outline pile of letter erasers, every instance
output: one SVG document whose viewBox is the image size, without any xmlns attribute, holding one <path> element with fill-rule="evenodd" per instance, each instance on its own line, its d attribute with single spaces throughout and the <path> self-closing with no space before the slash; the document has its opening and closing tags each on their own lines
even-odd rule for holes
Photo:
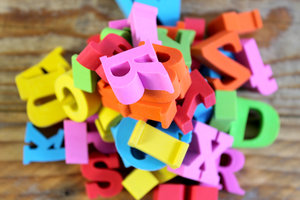
<svg viewBox="0 0 300 200">
<path fill-rule="evenodd" d="M 262 20 L 258 10 L 242 13 L 230 12 L 222 14 L 205 26 L 205 20 L 198 18 L 186 18 L 175 26 L 157 26 L 158 8 L 140 3 L 133 3 L 128 19 L 109 21 L 109 27 L 103 29 L 101 33 L 91 37 L 87 45 L 80 54 L 72 56 L 72 68 L 61 54 L 63 50 L 59 47 L 54 50 L 38 64 L 19 74 L 16 78 L 17 87 L 21 98 L 27 101 L 27 111 L 30 122 L 27 123 L 24 151 L 24 164 L 65 160 L 66 164 L 80 164 L 83 177 L 87 180 L 85 185 L 87 194 L 90 198 L 115 196 L 121 192 L 123 187 L 136 199 L 141 199 L 154 188 L 154 200 L 194 200 L 199 199 L 216 200 L 220 189 L 242 196 L 246 193 L 240 186 L 235 174 L 243 168 L 245 160 L 243 153 L 236 149 L 266 147 L 274 142 L 278 134 L 280 125 L 278 113 L 269 105 L 259 101 L 238 97 L 236 90 L 241 87 L 266 95 L 272 95 L 278 88 L 270 66 L 263 63 L 255 40 L 239 37 L 244 34 L 253 32 L 262 27 Z M 248 135 L 250 117 L 256 114 L 259 125 Z M 178 176 L 191 180 L 196 184 L 185 185 L 181 182 L 174 184 L 171 179 Z M 54 126 L 59 127 L 55 134 L 46 136 L 44 132 Z M 129 174 L 120 173 L 124 168 L 133 169 Z M 101 183 L 108 183 L 105 187 Z"/>
</svg>

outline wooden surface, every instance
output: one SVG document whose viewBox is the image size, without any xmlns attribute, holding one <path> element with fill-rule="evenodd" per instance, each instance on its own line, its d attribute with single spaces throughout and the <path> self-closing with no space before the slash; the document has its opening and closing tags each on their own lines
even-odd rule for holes
<svg viewBox="0 0 300 200">
<path fill-rule="evenodd" d="M 58 45 L 62 45 L 67 51 L 66 57 L 78 52 L 84 47 L 85 40 L 89 35 L 97 33 L 106 26 L 108 20 L 122 18 L 122 15 L 113 0 L 0 0 L 0 7 L 0 163 L 0 199 L 44 199 L 87 199 L 84 190 L 84 180 L 80 174 L 78 166 L 68 166 L 63 163 L 32 164 L 24 167 L 21 162 L 24 130 L 26 120 L 25 103 L 20 100 L 14 81 L 14 77 L 23 70 L 36 63 L 51 50 Z M 244 11 L 259 7 L 264 20 L 264 29 L 252 35 L 258 40 L 265 63 L 271 64 L 280 89 L 277 93 L 269 97 L 263 97 L 257 94 L 242 91 L 240 95 L 269 102 L 277 109 L 281 117 L 281 131 L 277 141 L 270 148 L 254 150 L 243 150 L 246 155 L 246 166 L 238 175 L 241 185 L 248 191 L 244 198 L 221 192 L 220 199 L 227 200 L 243 199 L 248 200 L 278 200 L 283 199 L 288 200 L 300 198 L 300 94 L 300 44 L 299 40 L 300 28 L 300 0 L 221 0 L 183 0 L 182 7 L 182 16 L 193 16 L 204 17 L 209 21 L 221 12 L 231 10 Z M 119 196 L 111 199 L 132 199 L 125 190 Z M 152 199 L 150 195 L 144 199 Z"/>
</svg>

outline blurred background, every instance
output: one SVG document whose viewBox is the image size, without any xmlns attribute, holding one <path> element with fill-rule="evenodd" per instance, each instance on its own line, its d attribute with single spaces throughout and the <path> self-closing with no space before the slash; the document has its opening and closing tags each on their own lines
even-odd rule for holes
<svg viewBox="0 0 300 200">
<path fill-rule="evenodd" d="M 39 164 L 35 163 L 26 166 L 22 165 L 22 150 L 24 143 L 25 124 L 27 120 L 25 102 L 20 100 L 14 79 L 17 74 L 40 61 L 43 57 L 58 45 L 63 46 L 66 51 L 65 57 L 70 61 L 70 56 L 81 51 L 85 45 L 85 41 L 88 37 L 101 31 L 109 20 L 124 18 L 116 3 L 112 0 L 0 0 L 0 199 L 82 199 L 88 199 L 85 193 L 84 184 L 85 180 L 81 175 L 78 165 L 65 165 L 64 162 Z M 244 169 L 237 175 L 242 187 L 247 190 L 246 196 L 241 197 L 222 192 L 219 199 L 226 200 L 242 199 L 247 200 L 281 200 L 300 199 L 300 40 L 300 0 L 211 0 L 207 1 L 199 0 L 182 0 L 182 16 L 202 17 L 209 21 L 224 11 L 249 11 L 256 8 L 260 10 L 264 23 L 264 28 L 249 37 L 254 37 L 258 42 L 265 64 L 271 64 L 279 89 L 276 94 L 266 97 L 254 93 L 241 91 L 238 95 L 267 102 L 274 106 L 281 116 L 281 129 L 278 139 L 271 147 L 255 150 L 242 150 L 246 156 L 246 164 Z M 124 189 L 121 194 L 111 199 L 133 199 Z M 144 199 L 152 199 L 151 193 Z"/>
</svg>

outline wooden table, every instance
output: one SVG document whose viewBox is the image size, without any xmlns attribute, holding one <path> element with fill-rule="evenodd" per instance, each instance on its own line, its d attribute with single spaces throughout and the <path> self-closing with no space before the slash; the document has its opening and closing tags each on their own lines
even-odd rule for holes
<svg viewBox="0 0 300 200">
<path fill-rule="evenodd" d="M 62 162 L 56 163 L 22 165 L 22 148 L 24 144 L 24 128 L 27 120 L 25 102 L 20 101 L 14 79 L 17 74 L 36 63 L 57 45 L 62 45 L 66 50 L 68 60 L 72 54 L 77 53 L 84 47 L 86 38 L 91 35 L 97 33 L 106 26 L 109 20 L 122 18 L 122 15 L 113 0 L 47 0 L 0 0 L 0 7 L 0 153 L 0 199 L 87 199 L 84 189 L 84 180 L 81 176 L 78 166 L 66 165 Z M 212 0 L 208 1 L 196 0 L 183 0 L 182 7 L 182 16 L 192 16 L 203 17 L 210 20 L 221 12 L 231 10 L 244 11 L 259 8 L 264 20 L 264 29 L 253 35 L 258 41 L 265 63 L 271 64 L 280 89 L 277 93 L 269 97 L 264 97 L 260 95 L 248 92 L 241 92 L 239 95 L 268 102 L 277 109 L 281 117 L 281 132 L 276 142 L 269 148 L 253 150 L 243 150 L 246 156 L 246 166 L 238 175 L 241 185 L 248 191 L 244 198 L 221 192 L 220 197 L 225 200 L 234 199 L 257 200 L 300 199 L 300 145 L 299 141 L 300 115 L 300 24 L 300 0 Z M 125 190 L 120 195 L 111 199 L 132 199 Z M 152 199 L 150 194 L 144 199 Z"/>
</svg>

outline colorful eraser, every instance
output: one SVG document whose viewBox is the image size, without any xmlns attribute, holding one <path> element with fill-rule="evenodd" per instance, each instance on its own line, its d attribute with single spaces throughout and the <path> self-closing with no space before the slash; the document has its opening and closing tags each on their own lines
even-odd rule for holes
<svg viewBox="0 0 300 200">
<path fill-rule="evenodd" d="M 111 128 L 115 141 L 115 144 L 119 154 L 126 168 L 132 166 L 139 169 L 143 170 L 152 171 L 158 170 L 166 166 L 165 165 L 164 163 L 149 155 L 136 149 L 129 146 L 128 142 L 131 136 L 137 121 L 131 118 L 123 118 L 120 123 L 116 126 Z"/>
<path fill-rule="evenodd" d="M 179 168 L 184 158 L 189 146 L 190 145 L 186 143 L 174 138 L 171 136 L 149 125 L 142 121 L 138 121 L 136 124 L 128 142 L 128 145 L 148 154 L 165 163 L 173 168 Z"/>
<path fill-rule="evenodd" d="M 138 200 L 142 198 L 156 186 L 160 183 L 159 182 L 156 178 L 151 172 L 143 170 L 138 169 L 134 169 L 123 181 L 122 184 L 127 191 L 136 199 Z"/>
<path fill-rule="evenodd" d="M 216 90 L 215 92 L 216 100 L 216 104 L 214 108 L 214 114 L 209 124 L 214 127 L 223 132 L 228 132 L 230 128 L 232 122 L 236 120 L 237 118 L 237 92 L 235 91 L 228 91 Z"/>
<path fill-rule="evenodd" d="M 278 135 L 280 127 L 280 123 L 279 116 L 276 110 L 270 105 L 266 103 L 259 101 L 238 97 L 237 100 L 237 120 L 232 122 L 229 134 L 233 136 L 234 140 L 233 147 L 236 148 L 260 148 L 265 147 L 270 145 L 274 142 Z M 250 110 L 255 111 L 259 114 L 260 127 L 259 128 L 258 133 L 254 134 L 253 130 L 251 136 L 246 136 L 246 129 L 248 126 L 248 118 Z"/>
<path fill-rule="evenodd" d="M 78 56 L 79 55 L 75 54 L 72 57 L 72 67 L 74 82 L 74 86 L 77 88 L 86 92 L 92 93 L 95 91 L 97 79 L 97 76 L 95 72 L 91 70 L 86 68 L 83 66 L 76 60 Z"/>
<path fill-rule="evenodd" d="M 74 86 L 74 82 L 73 78 L 72 69 L 62 75 L 56 79 L 55 84 L 55 93 L 58 100 L 61 104 L 65 112 L 70 119 L 77 122 L 82 122 L 97 112 L 101 105 L 100 95 L 96 91 L 93 93 L 87 93 L 82 91 Z"/>
<path fill-rule="evenodd" d="M 111 57 L 104 56 L 100 58 L 106 77 L 116 96 L 121 103 L 126 105 L 136 103 L 143 95 L 145 89 L 154 90 L 164 90 L 170 93 L 175 92 L 167 72 L 163 66 L 158 60 L 155 52 L 150 42 L 146 41 L 147 42 L 143 45 L 123 52 Z"/>
<path fill-rule="evenodd" d="M 87 123 L 81 122 L 82 123 L 71 121 L 73 120 L 64 120 L 65 145 L 66 153 L 66 163 L 69 164 L 88 164 L 89 161 L 88 156 L 87 128 Z"/>
<path fill-rule="evenodd" d="M 166 91 L 158 90 L 148 90 L 146 89 L 140 101 L 148 102 L 161 103 L 170 103 L 172 100 L 175 104 L 175 100 L 184 96 L 188 89 L 191 83 L 191 81 L 188 70 L 184 62 L 182 55 L 179 50 L 169 47 L 158 45 L 153 44 L 154 49 L 157 55 L 159 62 L 161 62 L 168 73 L 174 89 L 174 93 L 170 93 Z M 106 96 L 103 93 L 102 96 Z"/>
<path fill-rule="evenodd" d="M 226 31 L 234 31 L 238 33 L 239 34 L 244 34 L 251 33 L 263 27 L 263 23 L 260 14 L 259 10 L 256 9 L 249 12 L 235 13 L 237 12 L 230 12 L 224 13 L 219 16 L 209 23 L 207 28 L 209 35 L 215 34 L 219 32 Z"/>
<path fill-rule="evenodd" d="M 122 183 L 123 179 L 120 173 L 114 170 L 115 169 L 120 167 L 119 159 L 117 154 L 112 154 L 106 155 L 99 153 L 92 153 L 89 159 L 89 163 L 85 165 L 81 165 L 81 172 L 84 177 L 89 180 L 85 185 L 87 195 L 91 200 L 98 197 L 102 197 L 106 198 L 115 196 L 121 192 L 123 188 Z M 107 168 L 103 168 L 97 167 L 96 163 L 103 163 Z M 103 186 L 97 183 L 100 182 L 104 182 L 108 183 L 108 186 Z"/>
<path fill-rule="evenodd" d="M 267 96 L 273 94 L 276 90 L 277 92 L 278 86 L 276 80 L 272 77 L 273 73 L 270 65 L 266 65 L 264 64 L 259 51 L 256 41 L 252 38 L 253 39 L 242 39 L 241 42 L 243 47 L 242 51 L 236 54 L 236 59 L 250 70 L 252 74 L 249 81 L 247 82 L 246 87 L 256 90 L 261 94 Z"/>
<path fill-rule="evenodd" d="M 19 94 L 21 99 L 27 101 L 27 114 L 29 119 L 35 126 L 40 127 L 47 127 L 55 124 L 61 121 L 67 117 L 60 103 L 55 96 L 54 84 L 57 78 L 71 68 L 67 61 L 66 61 L 62 55 L 63 51 L 62 47 L 57 47 L 51 52 L 41 61 L 37 64 L 33 66 L 21 73 L 16 76 L 16 82 Z"/>
<path fill-rule="evenodd" d="M 187 93 L 183 102 L 182 106 L 179 105 L 177 106 L 178 112 L 177 112 L 174 120 L 178 126 L 183 132 L 185 134 L 193 130 L 193 128 L 192 119 L 195 111 L 198 104 L 202 103 L 204 104 L 206 108 L 210 107 L 214 105 L 216 101 L 215 98 L 215 94 L 213 90 L 207 82 L 203 77 L 198 70 L 194 70 L 190 73 L 192 81 L 192 84 Z"/>
<path fill-rule="evenodd" d="M 100 110 L 98 116 L 98 117 L 95 121 L 96 126 L 103 141 L 104 140 L 106 142 L 113 142 L 114 140 L 113 136 L 110 129 L 111 129 L 111 127 L 115 126 L 121 121 L 122 117 L 122 115 L 118 112 L 117 112 L 112 109 L 103 106 Z"/>
<path fill-rule="evenodd" d="M 185 185 L 183 184 L 161 184 L 154 190 L 153 199 L 154 200 L 165 200 L 169 199 L 176 200 L 185 200 Z"/>
<path fill-rule="evenodd" d="M 158 40 L 157 29 L 156 16 L 157 18 L 158 9 L 155 7 L 140 3 L 136 2 L 134 2 L 129 16 L 128 19 L 129 24 L 130 24 L 132 40 L 133 40 L 133 47 L 137 47 L 141 41 L 149 41 L 152 43 L 157 44 L 161 44 L 161 41 Z"/>
<path fill-rule="evenodd" d="M 116 149 L 113 143 L 109 142 L 104 142 L 100 136 L 94 123 L 94 122 L 98 115 L 94 115 L 90 117 L 84 122 L 77 122 L 70 120 L 64 120 L 65 143 L 66 155 L 66 164 L 88 164 L 88 144 L 93 144 L 96 150 L 97 150 L 101 153 L 115 153 Z"/>
<path fill-rule="evenodd" d="M 212 69 L 216 72 L 220 74 L 225 79 L 216 79 L 207 77 L 207 79 L 213 86 L 217 90 L 235 90 L 242 86 L 245 82 L 249 80 L 251 73 L 249 69 L 232 59 L 221 53 L 218 49 L 224 46 L 228 47 L 232 51 L 236 53 L 242 50 L 239 35 L 235 32 L 231 31 L 224 31 L 214 35 L 203 41 L 193 46 L 191 51 L 193 56 L 206 66 Z"/>
<path fill-rule="evenodd" d="M 187 186 L 183 184 L 162 184 L 157 187 L 154 191 L 153 199 L 156 200 L 165 200 L 169 199 L 176 200 L 218 200 L 218 188 L 214 187 L 210 187 L 206 186 L 198 185 Z"/>
<path fill-rule="evenodd" d="M 189 193 L 190 200 L 218 200 L 218 195 L 219 191 L 217 187 L 213 187 L 198 185 L 191 185 L 189 189 L 190 195 Z"/>
<path fill-rule="evenodd" d="M 243 153 L 235 149 L 227 149 L 222 155 L 220 160 L 221 160 L 218 170 L 222 178 L 222 184 L 224 185 L 224 189 L 229 192 L 234 194 L 241 195 L 245 195 L 245 191 L 241 188 L 237 179 L 234 173 L 240 171 L 243 167 L 245 163 L 245 157 Z M 225 160 L 221 159 L 225 158 Z"/>
<path fill-rule="evenodd" d="M 214 128 L 210 126 L 200 122 L 194 121 L 195 125 L 193 132 L 194 134 L 187 153 L 181 166 L 177 169 L 171 169 L 169 166 L 168 170 L 179 175 L 189 179 L 197 181 L 217 187 L 220 179 L 218 173 L 217 164 L 217 160 L 228 148 L 232 146 L 233 141 L 233 137 L 225 133 L 221 132 Z"/>
<path fill-rule="evenodd" d="M 191 53 L 190 49 L 191 45 L 194 40 L 196 32 L 192 30 L 179 30 L 175 39 L 176 40 L 174 40 L 167 35 L 168 29 L 158 28 L 158 39 L 162 41 L 162 45 L 178 49 L 179 50 L 180 50 L 183 55 L 185 63 L 188 67 L 189 69 L 191 66 L 191 61 L 192 63 L 191 57 Z"/>
<path fill-rule="evenodd" d="M 132 6 L 133 6 L 133 2 L 137 2 L 145 4 L 159 8 L 158 9 L 158 18 L 160 22 L 164 25 L 168 25 L 172 26 L 176 24 L 176 23 L 180 18 L 181 0 L 169 0 L 159 1 L 139 0 L 133 0 L 135 1 L 129 0 L 116 0 L 116 2 L 126 18 L 129 16 Z"/>
<path fill-rule="evenodd" d="M 28 122 L 26 126 L 26 129 L 24 142 L 28 144 L 32 143 L 37 146 L 35 147 L 37 148 L 32 148 L 31 146 L 27 145 L 24 146 L 23 151 L 23 164 L 26 165 L 31 163 L 32 162 L 47 162 L 60 161 L 65 160 L 65 148 L 62 147 L 63 143 L 64 135 L 64 131 L 60 128 L 57 133 L 49 138 L 46 138 L 37 128 L 36 129 L 32 123 Z"/>
</svg>

